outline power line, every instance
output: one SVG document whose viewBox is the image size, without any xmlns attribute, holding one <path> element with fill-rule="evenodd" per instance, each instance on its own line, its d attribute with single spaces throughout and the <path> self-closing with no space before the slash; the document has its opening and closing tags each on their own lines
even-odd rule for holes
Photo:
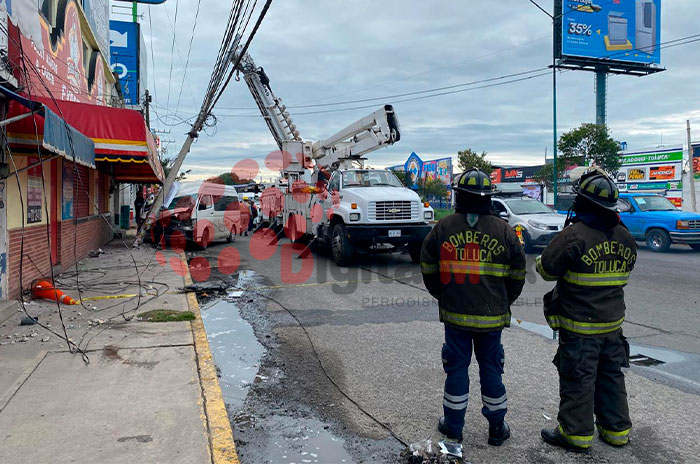
<svg viewBox="0 0 700 464">
<path fill-rule="evenodd" d="M 177 102 L 176 106 L 175 113 L 178 111 L 181 99 L 182 92 L 184 87 L 185 79 L 187 73 L 193 41 L 197 24 L 198 17 L 200 9 L 201 1 L 202 0 L 198 0 L 196 11 L 193 24 L 192 31 L 189 43 L 186 61 Z"/>
<path fill-rule="evenodd" d="M 156 81 L 155 62 L 153 44 L 154 30 L 153 32 L 152 19 L 151 6 L 149 3 L 148 7 L 149 27 L 151 35 L 149 42 L 151 57 L 153 86 L 154 100 L 157 100 Z"/>
<path fill-rule="evenodd" d="M 176 0 L 175 8 L 174 21 L 174 27 L 171 23 L 171 28 L 173 36 L 173 40 L 171 46 L 170 68 L 169 72 L 168 87 L 167 102 L 166 106 L 169 107 L 170 95 L 172 76 L 174 57 L 174 51 L 176 42 L 177 22 L 178 13 L 179 5 L 179 0 Z M 168 20 L 170 24 L 169 15 Z M 166 10 L 166 16 L 167 14 L 167 8 Z"/>
</svg>

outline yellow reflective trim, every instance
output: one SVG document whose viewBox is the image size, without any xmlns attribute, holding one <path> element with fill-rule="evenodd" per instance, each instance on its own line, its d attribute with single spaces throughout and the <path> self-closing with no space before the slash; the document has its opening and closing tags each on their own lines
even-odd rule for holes
<svg viewBox="0 0 700 464">
<path fill-rule="evenodd" d="M 509 274 L 509 278 L 516 280 L 524 280 L 526 276 L 526 269 L 511 269 Z"/>
<path fill-rule="evenodd" d="M 547 281 L 556 281 L 558 278 L 547 273 L 544 269 L 541 263 L 541 255 L 536 257 L 536 271 Z"/>
<path fill-rule="evenodd" d="M 421 262 L 421 270 L 423 274 L 434 274 L 438 272 L 438 265 L 434 263 L 427 263 Z"/>
<path fill-rule="evenodd" d="M 630 272 L 604 273 L 577 273 L 569 271 L 563 278 L 567 282 L 581 286 L 590 286 L 594 287 L 599 286 L 614 286 L 625 285 L 628 283 Z"/>
<path fill-rule="evenodd" d="M 631 429 L 626 430 L 618 432 L 608 430 L 597 424 L 597 428 L 603 440 L 608 442 L 614 445 L 625 445 L 630 441 L 628 436 Z"/>
<path fill-rule="evenodd" d="M 501 277 L 508 277 L 510 273 L 509 266 L 489 263 L 452 261 L 440 261 L 440 271 L 458 274 L 479 275 Z"/>
<path fill-rule="evenodd" d="M 608 322 L 581 322 L 570 319 L 560 315 L 547 316 L 547 321 L 550 327 L 555 330 L 563 329 L 571 332 L 585 335 L 602 334 L 616 331 L 621 327 L 624 321 L 624 317 L 623 317 L 616 321 Z"/>
<path fill-rule="evenodd" d="M 593 435 L 587 436 L 581 436 L 569 435 L 564 431 L 562 426 L 559 424 L 558 429 L 563 438 L 571 444 L 580 448 L 589 448 L 593 439 Z"/>
<path fill-rule="evenodd" d="M 509 314 L 505 314 L 497 316 L 484 316 L 456 313 L 450 312 L 441 308 L 440 311 L 443 321 L 458 325 L 465 327 L 476 328 L 495 328 L 509 326 L 511 316 Z"/>
</svg>

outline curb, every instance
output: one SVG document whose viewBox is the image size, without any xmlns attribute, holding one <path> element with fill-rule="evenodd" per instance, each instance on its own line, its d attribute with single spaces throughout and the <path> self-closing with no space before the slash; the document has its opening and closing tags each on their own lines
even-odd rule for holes
<svg viewBox="0 0 700 464">
<path fill-rule="evenodd" d="M 209 445 L 212 464 L 239 464 L 239 460 L 230 423 L 218 379 L 214 362 L 201 316 L 201 311 L 195 293 L 187 291 L 187 300 L 190 311 L 194 313 L 195 318 L 191 323 L 198 370 L 204 405 L 205 426 L 209 436 Z M 179 257 L 183 264 L 185 285 L 193 284 L 185 256 L 182 252 Z"/>
</svg>

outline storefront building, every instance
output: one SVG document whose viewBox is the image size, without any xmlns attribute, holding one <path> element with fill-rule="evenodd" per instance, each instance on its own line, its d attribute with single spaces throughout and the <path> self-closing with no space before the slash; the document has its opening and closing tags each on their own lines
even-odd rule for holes
<svg viewBox="0 0 700 464">
<path fill-rule="evenodd" d="M 36 11 L 28 7 L 8 9 L 0 21 L 5 25 L 7 45 L 6 79 L 0 79 L 0 87 L 3 127 L 0 196 L 0 300 L 14 299 L 36 279 L 50 276 L 52 266 L 56 272 L 68 269 L 93 250 L 111 240 L 115 232 L 113 198 L 120 182 L 162 182 L 162 171 L 158 163 L 154 140 L 139 111 L 122 108 L 122 97 L 109 63 L 109 1 L 44 0 Z"/>
</svg>

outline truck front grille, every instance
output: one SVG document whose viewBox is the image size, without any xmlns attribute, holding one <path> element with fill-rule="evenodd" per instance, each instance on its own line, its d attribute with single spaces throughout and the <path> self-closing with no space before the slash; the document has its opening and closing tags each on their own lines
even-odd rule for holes
<svg viewBox="0 0 700 464">
<path fill-rule="evenodd" d="M 370 220 L 383 221 L 406 220 L 417 219 L 419 212 L 419 202 L 403 201 L 380 201 L 378 202 L 370 202 L 368 215 Z"/>
<path fill-rule="evenodd" d="M 689 220 L 688 223 L 689 229 L 696 230 L 700 229 L 700 220 Z"/>
</svg>

